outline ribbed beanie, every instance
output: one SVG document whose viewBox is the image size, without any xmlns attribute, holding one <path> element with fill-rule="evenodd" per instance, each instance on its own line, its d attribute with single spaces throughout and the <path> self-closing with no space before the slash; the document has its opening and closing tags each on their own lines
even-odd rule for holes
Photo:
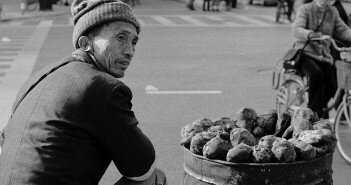
<svg viewBox="0 0 351 185">
<path fill-rule="evenodd" d="M 133 13 L 132 9 L 129 5 L 125 3 L 120 0 L 74 0 L 71 7 L 71 12 L 73 16 L 73 22 L 74 26 L 73 35 L 73 44 L 75 48 L 79 48 L 78 41 L 79 37 L 85 34 L 86 31 L 98 25 L 112 21 L 124 21 L 132 23 L 136 28 L 138 35 L 140 32 L 140 23 Z"/>
</svg>

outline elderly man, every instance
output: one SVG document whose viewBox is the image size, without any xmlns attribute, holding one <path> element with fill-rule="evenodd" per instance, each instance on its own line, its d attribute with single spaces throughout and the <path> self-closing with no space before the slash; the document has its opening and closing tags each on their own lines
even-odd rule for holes
<svg viewBox="0 0 351 185">
<path fill-rule="evenodd" d="M 155 151 L 153 145 L 138 127 L 138 122 L 132 110 L 132 94 L 129 88 L 117 78 L 123 77 L 133 57 L 140 30 L 140 23 L 134 15 L 130 6 L 120 1 L 114 0 L 75 0 L 72 4 L 72 13 L 74 17 L 73 43 L 76 49 L 70 57 L 46 67 L 29 79 L 20 90 L 14 103 L 12 115 L 4 132 L 5 139 L 0 157 L 0 185 L 97 185 L 112 160 L 123 177 L 115 184 L 166 184 L 166 179 L 164 173 L 155 167 Z"/>
</svg>

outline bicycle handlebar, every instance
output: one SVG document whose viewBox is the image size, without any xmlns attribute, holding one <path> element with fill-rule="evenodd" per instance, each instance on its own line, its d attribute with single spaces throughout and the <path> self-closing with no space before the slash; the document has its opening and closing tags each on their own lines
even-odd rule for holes
<svg viewBox="0 0 351 185">
<path fill-rule="evenodd" d="M 351 51 L 351 47 L 341 47 L 337 46 L 336 41 L 331 37 L 327 35 L 323 35 L 322 37 L 318 38 L 313 38 L 309 40 L 313 41 L 326 40 L 330 40 L 332 44 L 335 49 L 341 52 L 346 52 Z"/>
</svg>

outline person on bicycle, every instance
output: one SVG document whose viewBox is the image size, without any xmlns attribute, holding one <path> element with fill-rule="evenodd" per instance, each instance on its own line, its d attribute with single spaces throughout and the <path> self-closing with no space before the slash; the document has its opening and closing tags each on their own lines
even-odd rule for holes
<svg viewBox="0 0 351 185">
<path fill-rule="evenodd" d="M 302 48 L 308 40 L 308 43 L 304 50 L 304 56 L 302 61 L 300 67 L 304 75 L 306 75 L 309 80 L 309 98 L 308 107 L 310 108 L 318 114 L 318 116 L 323 117 L 323 109 L 334 94 L 337 88 L 336 81 L 335 72 L 332 65 L 334 60 L 330 52 L 330 46 L 331 42 L 328 40 L 324 40 L 314 41 L 310 39 L 319 38 L 323 35 L 334 36 L 332 35 L 337 35 L 339 39 L 347 42 L 351 42 L 351 29 L 344 23 L 335 7 L 330 5 L 330 0 L 313 0 L 313 2 L 301 5 L 297 13 L 297 16 L 292 26 L 293 34 L 296 39 L 295 48 Z M 327 118 L 327 114 L 323 118 Z"/>
</svg>

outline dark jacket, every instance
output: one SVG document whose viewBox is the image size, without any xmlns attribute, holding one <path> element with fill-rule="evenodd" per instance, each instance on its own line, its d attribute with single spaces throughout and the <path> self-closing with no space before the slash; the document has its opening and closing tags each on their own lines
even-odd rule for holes
<svg viewBox="0 0 351 185">
<path fill-rule="evenodd" d="M 307 4 L 302 5 L 298 10 L 297 16 L 293 24 L 293 33 L 296 39 L 296 48 L 302 48 L 307 40 L 308 35 L 314 30 L 316 29 L 323 17 L 323 13 L 314 1 Z M 344 23 L 340 17 L 336 8 L 328 5 L 325 10 L 326 14 L 322 23 L 320 27 L 316 32 L 320 32 L 324 35 L 334 36 L 334 34 L 338 36 L 341 40 L 349 42 L 351 41 L 351 31 L 348 26 Z M 305 49 L 307 55 L 319 61 L 322 61 L 332 63 L 333 59 L 330 53 L 330 49 L 329 48 L 331 44 L 329 40 L 325 40 L 321 41 L 315 41 L 311 42 Z"/>
<path fill-rule="evenodd" d="M 83 50 L 78 50 L 72 54 L 73 57 L 48 66 L 29 79 L 20 90 L 14 103 L 13 114 L 5 130 L 5 139 L 0 159 L 0 185 L 97 185 L 108 166 L 112 160 L 122 175 L 139 180 L 147 178 L 154 167 L 155 153 L 152 143 L 141 131 L 137 126 L 138 122 L 132 110 L 132 94 L 129 88 L 119 80 L 100 70 L 95 66 L 91 58 Z"/>
</svg>

